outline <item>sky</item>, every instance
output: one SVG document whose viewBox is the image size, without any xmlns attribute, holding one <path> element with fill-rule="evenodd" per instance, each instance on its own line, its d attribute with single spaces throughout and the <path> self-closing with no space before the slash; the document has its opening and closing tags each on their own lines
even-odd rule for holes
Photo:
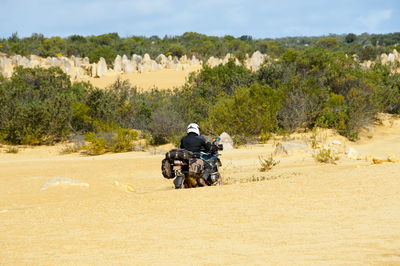
<svg viewBox="0 0 400 266">
<path fill-rule="evenodd" d="M 265 38 L 275 38 L 291 36 L 325 36 L 330 34 L 365 33 L 383 33 L 400 32 L 400 0 L 304 0 L 300 1 L 290 0 L 149 0 L 0 0 L 0 38 L 7 38 L 17 31 L 18 37 L 28 37 L 35 33 L 42 33 L 46 37 L 58 36 L 65 37 L 76 34 L 84 36 L 97 35 L 113 32 L 118 32 L 120 37 L 158 35 L 159 37 L 181 35 L 186 32 L 195 32 L 213 36 L 220 36 L 231 35 L 237 37 L 248 35 L 258 39 Z"/>
</svg>

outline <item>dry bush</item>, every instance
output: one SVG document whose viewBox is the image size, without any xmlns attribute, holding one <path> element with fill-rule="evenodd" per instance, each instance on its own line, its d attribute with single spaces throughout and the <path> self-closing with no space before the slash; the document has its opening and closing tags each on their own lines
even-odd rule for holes
<svg viewBox="0 0 400 266">
<path fill-rule="evenodd" d="M 318 162 L 323 163 L 327 163 L 336 164 L 336 161 L 340 159 L 339 158 L 333 150 L 329 148 L 322 148 L 324 149 L 317 150 L 313 155 L 314 159 Z"/>
<path fill-rule="evenodd" d="M 83 145 L 82 144 L 74 143 L 72 144 L 64 145 L 64 146 L 60 152 L 60 154 L 69 154 L 79 152 L 82 148 Z"/>
<path fill-rule="evenodd" d="M 261 166 L 259 169 L 259 171 L 263 172 L 271 170 L 272 168 L 280 163 L 280 161 L 278 161 L 274 160 L 272 154 L 270 154 L 270 156 L 266 158 L 264 158 L 261 156 L 257 157 L 259 158 L 259 162 Z"/>
<path fill-rule="evenodd" d="M 5 151 L 7 153 L 11 153 L 15 154 L 19 152 L 19 151 L 18 147 L 14 146 L 8 146 Z"/>
</svg>

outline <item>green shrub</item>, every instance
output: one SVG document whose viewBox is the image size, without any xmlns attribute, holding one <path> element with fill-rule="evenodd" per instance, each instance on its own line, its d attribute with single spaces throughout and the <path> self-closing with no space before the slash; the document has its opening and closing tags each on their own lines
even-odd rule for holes
<svg viewBox="0 0 400 266">
<path fill-rule="evenodd" d="M 85 136 L 85 141 L 87 142 L 82 148 L 89 155 L 99 155 L 103 154 L 107 152 L 114 152 L 116 153 L 121 152 L 125 152 L 134 150 L 138 136 L 138 132 L 134 130 L 120 128 L 116 128 L 110 131 L 104 131 L 100 133 L 88 132 Z"/>
<path fill-rule="evenodd" d="M 83 145 L 82 149 L 85 150 L 88 155 L 99 155 L 103 154 L 107 152 L 109 148 L 108 142 L 105 140 L 104 136 L 95 134 L 94 132 L 87 132 L 85 136 L 85 141 L 89 143 Z"/>
<path fill-rule="evenodd" d="M 149 131 L 152 136 L 152 144 L 156 145 L 163 144 L 170 142 L 177 142 L 177 138 L 180 138 L 185 133 L 186 125 L 182 120 L 182 116 L 178 112 L 174 110 L 172 106 L 166 104 L 161 106 L 154 111 L 151 116 L 151 121 L 149 127 Z"/>
<path fill-rule="evenodd" d="M 103 45 L 101 45 L 91 50 L 88 55 L 89 58 L 91 63 L 97 63 L 100 59 L 102 57 L 104 58 L 108 66 L 108 67 L 112 67 L 117 54 L 111 47 Z"/>
<path fill-rule="evenodd" d="M 53 68 L 47 69 L 35 68 L 25 69 L 21 67 L 17 67 L 14 74 L 10 80 L 3 81 L 0 85 L 0 103 L 2 107 L 0 110 L 0 134 L 4 141 L 15 144 L 34 144 L 51 143 L 61 139 L 69 134 L 72 115 L 71 111 L 74 97 L 72 97 L 71 84 L 68 76 L 62 72 L 60 68 Z"/>
<path fill-rule="evenodd" d="M 114 152 L 123 152 L 130 151 L 134 150 L 135 145 L 138 138 L 138 132 L 134 130 L 128 129 L 119 128 L 113 138 L 113 143 L 111 143 L 111 151 Z"/>
<path fill-rule="evenodd" d="M 327 37 L 319 40 L 314 44 L 317 46 L 323 48 L 337 48 L 335 47 L 339 46 L 339 42 L 335 39 L 331 37 Z"/>
<path fill-rule="evenodd" d="M 281 94 L 273 90 L 268 86 L 262 86 L 258 84 L 255 84 L 249 88 L 241 88 L 237 89 L 232 97 L 221 97 L 214 107 L 211 108 L 208 118 L 205 123 L 208 128 L 208 130 L 214 134 L 220 134 L 225 131 L 229 131 L 232 135 L 254 136 L 258 135 L 262 132 L 269 132 L 274 131 L 277 125 L 276 117 L 276 113 L 280 106 Z"/>
</svg>

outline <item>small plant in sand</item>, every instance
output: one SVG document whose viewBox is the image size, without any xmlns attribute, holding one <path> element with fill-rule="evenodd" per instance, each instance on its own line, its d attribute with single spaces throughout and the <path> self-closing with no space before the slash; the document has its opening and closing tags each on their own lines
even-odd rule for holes
<svg viewBox="0 0 400 266">
<path fill-rule="evenodd" d="M 232 177 L 229 176 L 225 177 L 225 175 L 222 181 L 222 184 L 225 185 L 233 184 L 234 183 L 234 179 L 233 181 Z"/>
<path fill-rule="evenodd" d="M 253 175 L 249 178 L 244 180 L 244 182 L 255 182 L 264 181 L 269 179 L 269 177 L 265 176 L 257 176 Z"/>
<path fill-rule="evenodd" d="M 266 158 L 262 157 L 264 156 L 259 156 L 259 161 L 261 168 L 260 166 L 259 171 L 263 172 L 271 170 L 272 168 L 280 163 L 280 161 L 275 161 L 271 153 L 270 156 Z"/>
<path fill-rule="evenodd" d="M 313 155 L 315 161 L 322 163 L 327 163 L 336 164 L 336 161 L 340 159 L 339 158 L 333 150 L 329 148 L 324 148 L 316 151 Z"/>
<path fill-rule="evenodd" d="M 312 149 L 316 149 L 318 147 L 318 143 L 317 136 L 316 132 L 313 129 L 313 132 L 310 138 L 311 145 Z"/>
<path fill-rule="evenodd" d="M 9 146 L 5 151 L 7 153 L 13 153 L 15 154 L 19 152 L 19 151 L 18 147 L 13 146 Z"/>
<path fill-rule="evenodd" d="M 78 152 L 82 149 L 82 145 L 76 143 L 72 143 L 74 144 L 65 145 L 61 151 L 60 150 L 60 154 L 69 154 Z"/>
</svg>

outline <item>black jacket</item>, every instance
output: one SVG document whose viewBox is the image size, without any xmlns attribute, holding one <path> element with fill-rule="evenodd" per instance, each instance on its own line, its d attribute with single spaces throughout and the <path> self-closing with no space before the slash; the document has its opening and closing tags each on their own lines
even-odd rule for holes
<svg viewBox="0 0 400 266">
<path fill-rule="evenodd" d="M 205 138 L 194 133 L 190 132 L 186 136 L 182 137 L 181 142 L 180 148 L 188 150 L 197 153 L 201 151 L 208 152 L 210 149 L 210 143 L 206 143 Z"/>
</svg>

